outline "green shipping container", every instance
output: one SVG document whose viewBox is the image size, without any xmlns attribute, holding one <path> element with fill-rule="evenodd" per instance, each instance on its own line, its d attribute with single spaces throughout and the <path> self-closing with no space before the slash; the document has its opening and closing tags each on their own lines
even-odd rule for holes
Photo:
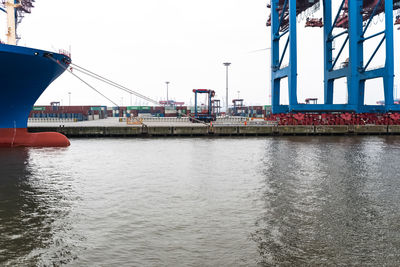
<svg viewBox="0 0 400 267">
<path fill-rule="evenodd" d="M 91 107 L 90 110 L 95 111 L 100 111 L 103 109 L 100 107 Z"/>
<path fill-rule="evenodd" d="M 45 107 L 36 107 L 34 106 L 32 110 L 35 111 L 45 111 Z"/>
<path fill-rule="evenodd" d="M 263 108 L 263 110 L 267 110 L 271 109 L 271 105 L 265 105 Z"/>
</svg>

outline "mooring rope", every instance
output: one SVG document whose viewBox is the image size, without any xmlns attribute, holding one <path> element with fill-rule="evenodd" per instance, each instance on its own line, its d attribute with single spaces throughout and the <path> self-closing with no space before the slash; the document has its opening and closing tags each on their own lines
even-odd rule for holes
<svg viewBox="0 0 400 267">
<path fill-rule="evenodd" d="M 104 77 L 77 65 L 72 63 L 69 64 L 75 68 L 72 69 L 75 69 L 89 76 L 108 84 L 113 86 L 126 92 L 131 93 L 143 99 L 156 104 L 160 104 L 156 101 L 121 85 L 108 79 Z M 116 106 L 118 107 L 120 106 L 103 94 L 94 87 L 77 75 L 69 68 L 65 66 L 55 59 L 50 55 L 45 56 L 55 62 L 74 76 L 93 90 L 108 100 Z M 187 117 L 191 120 L 207 125 L 209 124 L 205 122 L 198 119 L 185 114 L 179 114 L 184 117 Z"/>
<path fill-rule="evenodd" d="M 126 92 L 131 93 L 143 99 L 158 105 L 159 103 L 156 101 L 132 90 L 123 86 L 104 77 L 91 71 L 76 64 L 72 63 L 71 64 L 75 70 L 77 70 L 89 76 L 108 84 L 113 86 Z M 208 125 L 206 122 L 200 120 L 190 116 L 186 114 L 180 114 L 181 116 L 186 117 L 187 117 L 192 120 Z"/>
<path fill-rule="evenodd" d="M 147 101 L 155 104 L 159 104 L 158 102 L 152 99 L 126 87 L 108 79 L 87 69 L 73 63 L 71 63 L 71 67 L 72 66 L 74 70 L 77 70 L 89 76 L 99 80 L 110 85 L 129 93 L 134 95 Z"/>
<path fill-rule="evenodd" d="M 75 77 L 85 84 L 90 88 L 99 94 L 112 103 L 116 106 L 118 107 L 119 105 L 117 104 L 112 100 L 106 96 L 90 84 L 74 73 L 67 67 L 62 64 L 58 61 L 54 59 L 51 55 L 47 55 L 46 57 L 55 62 L 70 73 Z"/>
</svg>

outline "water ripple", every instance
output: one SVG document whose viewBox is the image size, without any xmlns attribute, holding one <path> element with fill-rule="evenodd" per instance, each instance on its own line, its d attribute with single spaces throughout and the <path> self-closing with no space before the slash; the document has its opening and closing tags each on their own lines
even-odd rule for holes
<svg viewBox="0 0 400 267">
<path fill-rule="evenodd" d="M 400 137 L 300 137 L 208 139 L 204 138 L 162 139 L 73 139 L 71 148 L 64 149 L 0 149 L 0 265 L 47 266 L 51 265 L 92 266 L 296 266 L 342 265 L 371 266 L 383 265 L 395 266 L 400 264 L 400 194 L 399 166 L 396 160 L 400 155 Z"/>
</svg>

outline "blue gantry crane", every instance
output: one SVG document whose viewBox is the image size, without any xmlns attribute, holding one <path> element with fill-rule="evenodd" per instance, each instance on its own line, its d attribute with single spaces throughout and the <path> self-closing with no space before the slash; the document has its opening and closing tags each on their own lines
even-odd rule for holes
<svg viewBox="0 0 400 267">
<path fill-rule="evenodd" d="M 400 111 L 400 106 L 394 103 L 393 89 L 394 77 L 393 10 L 400 9 L 400 0 L 271 0 L 271 16 L 267 23 L 271 28 L 271 73 L 272 113 L 307 112 L 341 112 L 370 113 Z M 324 104 L 299 104 L 297 97 L 297 26 L 296 19 L 298 15 L 316 5 L 322 5 L 323 11 L 323 19 L 307 19 L 306 26 L 311 27 L 323 27 L 324 65 Z M 366 80 L 382 78 L 384 89 L 384 105 L 364 105 L 365 86 Z M 344 77 L 347 81 L 348 100 L 346 104 L 333 104 L 334 81 Z M 384 30 L 371 33 L 370 27 L 372 19 L 382 13 L 385 13 Z M 281 96 L 280 87 L 282 78 L 288 78 L 289 104 L 285 105 L 280 104 Z M 385 66 L 373 68 L 371 64 L 379 49 L 385 44 Z M 364 45 L 372 39 L 379 39 L 379 41 L 372 54 L 365 56 Z M 337 52 L 333 48 L 333 42 L 340 37 L 345 37 Z M 349 57 L 343 64 L 337 64 L 347 46 Z M 332 5 L 334 1 L 340 3 L 339 9 L 334 14 Z M 288 53 L 288 65 L 283 67 L 282 62 Z M 364 62 L 364 56 L 368 59 Z M 281 41 L 283 49 L 280 48 Z"/>
</svg>

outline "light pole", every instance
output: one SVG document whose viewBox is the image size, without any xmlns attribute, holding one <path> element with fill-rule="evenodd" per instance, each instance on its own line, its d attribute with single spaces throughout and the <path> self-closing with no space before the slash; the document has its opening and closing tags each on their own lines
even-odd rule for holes
<svg viewBox="0 0 400 267">
<path fill-rule="evenodd" d="M 68 92 L 69 98 L 69 106 L 71 106 L 71 92 Z"/>
<path fill-rule="evenodd" d="M 229 104 L 228 100 L 229 102 L 228 93 L 228 67 L 232 64 L 228 62 L 222 64 L 225 66 L 226 66 L 226 115 L 229 115 Z"/>
<path fill-rule="evenodd" d="M 130 106 L 132 106 L 132 93 L 130 93 Z"/>
<path fill-rule="evenodd" d="M 167 95 L 167 100 L 166 98 L 167 102 L 166 105 L 169 105 L 168 95 L 168 91 L 169 83 L 171 82 L 167 81 L 164 83 L 166 83 Z"/>
</svg>

